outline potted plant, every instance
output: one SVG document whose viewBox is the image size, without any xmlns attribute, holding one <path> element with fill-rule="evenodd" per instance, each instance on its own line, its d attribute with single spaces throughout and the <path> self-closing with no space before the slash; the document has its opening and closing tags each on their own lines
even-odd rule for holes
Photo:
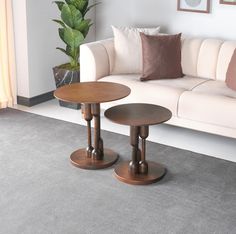
<svg viewBox="0 0 236 234">
<path fill-rule="evenodd" d="M 89 6 L 89 0 L 65 0 L 61 1 L 56 1 L 54 2 L 57 6 L 60 12 L 60 19 L 52 19 L 60 26 L 58 30 L 60 39 L 65 43 L 65 48 L 56 47 L 70 59 L 69 63 L 64 64 L 54 67 L 53 70 L 56 86 L 57 88 L 67 84 L 75 83 L 80 81 L 80 70 L 79 59 L 80 51 L 79 47 L 84 41 L 87 35 L 92 24 L 90 19 L 85 19 L 86 13 L 98 3 Z M 75 109 L 77 109 L 81 106 L 77 104 L 72 104 L 61 101 L 59 105 Z"/>
</svg>

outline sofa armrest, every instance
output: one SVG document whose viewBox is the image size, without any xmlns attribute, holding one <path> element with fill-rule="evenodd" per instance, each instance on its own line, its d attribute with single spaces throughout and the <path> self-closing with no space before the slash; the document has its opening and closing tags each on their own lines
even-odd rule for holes
<svg viewBox="0 0 236 234">
<path fill-rule="evenodd" d="M 84 44 L 80 46 L 80 81 L 83 82 L 90 81 L 94 81 L 98 80 L 103 77 L 106 76 L 110 75 L 111 66 L 113 55 L 113 39 L 108 39 L 104 40 L 90 43 Z"/>
</svg>

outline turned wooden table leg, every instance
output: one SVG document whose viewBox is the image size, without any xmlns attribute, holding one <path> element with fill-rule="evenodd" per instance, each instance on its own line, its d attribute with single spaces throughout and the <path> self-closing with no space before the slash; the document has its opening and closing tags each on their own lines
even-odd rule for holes
<svg viewBox="0 0 236 234">
<path fill-rule="evenodd" d="M 92 152 L 92 158 L 98 160 L 102 160 L 103 158 L 103 153 L 104 155 L 103 148 L 103 140 L 101 139 L 100 132 L 100 104 L 92 104 L 92 114 L 94 118 L 94 148 Z"/>
<path fill-rule="evenodd" d="M 132 147 L 132 161 L 125 161 L 116 166 L 115 171 L 115 176 L 121 181 L 126 183 L 138 185 L 142 185 L 154 183 L 160 180 L 165 175 L 166 171 L 165 167 L 158 163 L 146 160 L 146 139 L 149 134 L 149 126 L 130 126 L 130 143 Z M 142 141 L 142 150 L 139 149 L 139 136 Z"/>
<path fill-rule="evenodd" d="M 86 149 L 87 153 L 87 156 L 90 157 L 92 156 L 93 147 L 92 146 L 91 126 L 91 121 L 93 118 L 91 111 L 91 104 L 83 104 L 82 111 L 83 116 L 86 121 L 87 121 L 87 131 L 88 145 Z"/>
<path fill-rule="evenodd" d="M 130 129 L 130 143 L 132 147 L 132 160 L 129 164 L 129 169 L 132 174 L 138 174 L 139 172 L 139 150 L 138 146 L 139 142 L 139 134 L 140 128 L 135 126 L 131 126 Z"/>
<path fill-rule="evenodd" d="M 142 144 L 141 159 L 139 163 L 139 173 L 143 174 L 147 174 L 148 172 L 148 164 L 146 160 L 146 138 L 148 137 L 149 133 L 149 127 L 147 126 L 142 126 L 141 125 L 140 130 L 139 136 L 140 136 L 142 140 Z"/>
<path fill-rule="evenodd" d="M 85 169 L 101 169 L 106 168 L 110 166 L 115 163 L 118 159 L 118 154 L 111 150 L 112 149 L 103 148 L 103 141 L 101 137 L 100 120 L 100 104 L 82 104 L 82 114 L 84 118 L 87 122 L 88 144 L 87 148 L 82 148 L 75 151 L 70 155 L 71 162 L 74 166 Z M 94 118 L 94 145 L 92 145 L 91 122 Z"/>
</svg>

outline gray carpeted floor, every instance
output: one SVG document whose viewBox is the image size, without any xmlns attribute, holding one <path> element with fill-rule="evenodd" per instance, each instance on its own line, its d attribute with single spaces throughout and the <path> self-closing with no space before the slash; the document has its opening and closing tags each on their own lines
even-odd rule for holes
<svg viewBox="0 0 236 234">
<path fill-rule="evenodd" d="M 203 234 L 225 234 L 236 233 L 236 164 L 234 163 L 166 146 L 148 142 L 148 158 L 165 164 L 168 169 L 168 173 L 162 181 L 153 185 L 145 186 L 134 186 L 125 184 L 116 180 L 113 175 L 113 167 L 108 169 L 96 171 L 81 170 L 71 165 L 69 161 L 69 156 L 72 151 L 86 145 L 86 128 L 78 125 L 10 109 L 0 110 L 0 234 L 7 234 L 101 234 L 129 234 L 138 233 L 142 234 L 167 233 L 192 234 L 196 233 Z M 130 149 L 128 137 L 103 131 L 102 135 L 106 146 L 120 152 L 121 160 L 130 158 Z"/>
</svg>

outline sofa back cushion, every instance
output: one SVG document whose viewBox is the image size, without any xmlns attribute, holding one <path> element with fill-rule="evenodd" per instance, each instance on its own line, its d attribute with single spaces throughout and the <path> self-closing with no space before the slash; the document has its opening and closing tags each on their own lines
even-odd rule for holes
<svg viewBox="0 0 236 234">
<path fill-rule="evenodd" d="M 182 68 L 185 75 L 201 77 L 202 78 L 212 79 L 225 81 L 228 68 L 232 55 L 236 47 L 236 42 L 219 40 L 217 39 L 188 38 L 187 38 L 185 38 L 182 43 Z"/>
<path fill-rule="evenodd" d="M 183 73 L 186 75 L 197 77 L 198 74 L 197 69 L 197 65 L 200 48 L 202 43 L 203 39 L 197 38 L 194 38 L 190 39 L 186 39 L 182 40 L 182 54 L 181 52 L 182 59 L 181 57 L 182 67 Z"/>
<path fill-rule="evenodd" d="M 236 41 L 227 41 L 225 42 L 224 42 L 221 48 L 218 59 L 218 62 L 216 74 L 216 79 L 219 80 L 225 81 L 226 79 L 226 75 L 228 70 L 229 64 L 231 60 L 233 54 L 236 48 Z"/>
<path fill-rule="evenodd" d="M 212 79 L 224 81 L 226 80 L 226 75 L 230 61 L 236 47 L 236 41 L 225 41 L 214 39 L 192 38 L 183 38 L 182 41 L 182 46 L 181 59 L 183 74 L 185 75 L 204 78 L 208 79 Z M 110 74 L 114 66 L 115 61 L 115 57 L 114 38 L 113 41 L 111 39 L 108 47 L 107 44 L 104 44 L 110 59 Z M 140 56 L 140 61 L 142 61 L 142 53 Z M 116 73 L 121 73 L 123 72 L 116 71 Z M 139 73 L 141 74 L 141 70 Z"/>
</svg>

